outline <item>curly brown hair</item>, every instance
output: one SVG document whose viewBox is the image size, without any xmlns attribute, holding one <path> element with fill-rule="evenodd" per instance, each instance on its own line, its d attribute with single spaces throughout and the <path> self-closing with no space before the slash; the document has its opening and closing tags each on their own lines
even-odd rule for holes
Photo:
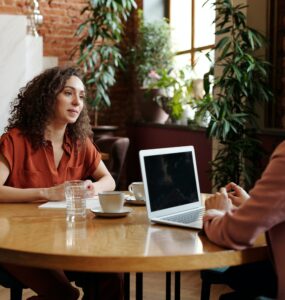
<svg viewBox="0 0 285 300">
<path fill-rule="evenodd" d="M 55 67 L 46 70 L 27 83 L 25 87 L 21 88 L 18 95 L 11 103 L 11 115 L 8 121 L 8 125 L 5 129 L 6 131 L 15 127 L 19 128 L 24 135 L 31 141 L 33 147 L 37 148 L 43 143 L 45 130 L 48 122 L 53 115 L 57 95 L 62 91 L 67 80 L 72 76 L 76 76 L 82 80 L 81 71 L 75 67 L 67 67 L 63 68 L 59 67 Z M 82 112 L 75 123 L 67 125 L 68 134 L 74 143 L 79 141 L 83 144 L 87 137 L 92 138 L 92 131 L 86 105 L 84 105 Z"/>
</svg>

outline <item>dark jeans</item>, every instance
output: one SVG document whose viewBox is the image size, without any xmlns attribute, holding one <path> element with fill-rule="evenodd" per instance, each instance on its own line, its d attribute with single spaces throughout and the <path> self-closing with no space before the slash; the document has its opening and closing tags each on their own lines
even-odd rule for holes
<svg viewBox="0 0 285 300">
<path fill-rule="evenodd" d="M 76 285 L 82 288 L 84 295 L 83 300 L 123 300 L 124 294 L 123 273 L 109 273 L 77 272 L 65 271 L 66 274 L 70 281 L 75 281 Z"/>
<path fill-rule="evenodd" d="M 225 272 L 226 283 L 236 292 L 221 296 L 220 300 L 227 300 L 229 299 L 234 300 L 241 299 L 246 300 L 250 300 L 254 299 L 258 296 L 266 296 L 271 298 L 275 298 L 277 294 L 277 280 L 275 272 L 271 262 L 269 260 L 265 261 L 247 264 L 233 267 L 229 267 Z"/>
</svg>

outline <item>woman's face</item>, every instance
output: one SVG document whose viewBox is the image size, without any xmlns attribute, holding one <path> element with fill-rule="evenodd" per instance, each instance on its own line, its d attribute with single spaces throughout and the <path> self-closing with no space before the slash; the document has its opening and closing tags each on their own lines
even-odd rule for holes
<svg viewBox="0 0 285 300">
<path fill-rule="evenodd" d="M 64 87 L 62 91 L 57 95 L 56 99 L 54 115 L 54 121 L 65 124 L 71 123 L 75 123 L 79 116 L 83 108 L 85 96 L 85 90 L 83 82 L 76 76 L 71 76 L 66 82 Z"/>
</svg>

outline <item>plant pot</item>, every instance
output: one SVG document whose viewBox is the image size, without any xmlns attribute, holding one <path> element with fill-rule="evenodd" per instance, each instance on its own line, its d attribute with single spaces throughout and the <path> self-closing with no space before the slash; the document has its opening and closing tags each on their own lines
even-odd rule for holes
<svg viewBox="0 0 285 300">
<path fill-rule="evenodd" d="M 146 122 L 163 124 L 168 120 L 169 116 L 165 110 L 154 100 L 157 95 L 159 92 L 158 88 L 151 91 L 149 91 L 145 89 L 141 89 L 139 92 L 139 99 L 140 111 L 142 119 Z"/>
</svg>

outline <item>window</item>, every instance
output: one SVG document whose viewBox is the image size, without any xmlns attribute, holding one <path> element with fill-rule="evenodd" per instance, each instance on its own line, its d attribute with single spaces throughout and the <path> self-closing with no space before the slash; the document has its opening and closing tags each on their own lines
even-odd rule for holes
<svg viewBox="0 0 285 300">
<path fill-rule="evenodd" d="M 179 68 L 186 65 L 191 65 L 197 78 L 202 78 L 205 73 L 209 71 L 211 63 L 206 56 L 209 50 L 211 59 L 213 60 L 214 51 L 210 50 L 214 47 L 215 39 L 215 27 L 213 23 L 215 16 L 215 12 L 214 8 L 211 4 L 211 1 L 204 5 L 205 0 L 169 0 L 169 17 L 172 30 L 172 38 L 176 53 L 175 62 L 177 67 Z"/>
</svg>

